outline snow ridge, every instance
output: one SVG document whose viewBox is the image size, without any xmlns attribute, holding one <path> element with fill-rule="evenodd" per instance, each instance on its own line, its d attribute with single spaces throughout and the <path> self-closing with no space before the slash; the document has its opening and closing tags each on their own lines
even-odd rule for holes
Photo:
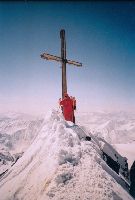
<svg viewBox="0 0 135 200">
<path fill-rule="evenodd" d="M 44 119 L 43 126 L 41 130 L 33 142 L 23 155 L 17 162 L 5 175 L 1 180 L 0 187 L 0 196 L 2 196 L 4 200 L 21 200 L 30 200 L 28 199 L 37 200 L 84 200 L 88 199 L 97 200 L 132 200 L 132 197 L 128 193 L 121 182 L 120 177 L 107 166 L 101 157 L 101 151 L 96 142 L 84 140 L 84 132 L 78 126 L 78 130 L 72 123 L 69 123 L 64 120 L 62 115 L 55 110 L 51 110 Z M 80 133 L 78 134 L 76 130 Z"/>
</svg>

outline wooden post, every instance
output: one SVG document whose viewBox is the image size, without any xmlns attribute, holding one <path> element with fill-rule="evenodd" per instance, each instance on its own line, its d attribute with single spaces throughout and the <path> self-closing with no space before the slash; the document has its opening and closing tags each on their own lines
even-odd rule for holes
<svg viewBox="0 0 135 200">
<path fill-rule="evenodd" d="M 66 45 L 65 34 L 65 30 L 62 29 L 60 32 L 61 44 L 61 52 L 62 66 L 62 98 L 64 98 L 64 94 L 67 93 L 67 87 L 66 72 Z"/>
</svg>

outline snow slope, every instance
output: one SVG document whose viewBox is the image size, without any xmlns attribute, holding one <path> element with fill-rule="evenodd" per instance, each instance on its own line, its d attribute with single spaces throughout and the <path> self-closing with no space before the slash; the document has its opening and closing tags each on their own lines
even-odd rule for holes
<svg viewBox="0 0 135 200">
<path fill-rule="evenodd" d="M 101 157 L 101 152 L 99 144 L 98 146 L 98 141 L 95 137 L 90 141 L 85 141 L 84 139 L 85 133 L 81 128 L 70 123 L 65 122 L 61 114 L 54 110 L 46 116 L 43 123 L 43 127 L 31 145 L 13 167 L 2 177 L 0 185 L 0 197 L 4 200 L 42 200 L 89 200 L 132 200 L 132 197 L 128 193 L 124 180 L 108 167 Z"/>
</svg>

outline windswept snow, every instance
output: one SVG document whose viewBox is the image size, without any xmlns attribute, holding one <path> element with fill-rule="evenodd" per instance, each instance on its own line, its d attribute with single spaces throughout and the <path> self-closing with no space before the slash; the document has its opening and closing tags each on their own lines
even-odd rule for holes
<svg viewBox="0 0 135 200">
<path fill-rule="evenodd" d="M 10 169 L 1 179 L 0 188 L 0 197 L 4 200 L 80 200 L 126 200 L 132 200 L 132 197 L 128 193 L 128 189 L 124 181 L 121 177 L 108 167 L 101 157 L 101 151 L 98 139 L 94 135 L 91 141 L 85 141 L 84 137 L 86 133 L 79 126 L 75 126 L 71 123 L 66 122 L 63 118 L 61 114 L 54 110 L 51 110 L 44 120 L 42 128 L 37 136 L 23 155 Z"/>
</svg>

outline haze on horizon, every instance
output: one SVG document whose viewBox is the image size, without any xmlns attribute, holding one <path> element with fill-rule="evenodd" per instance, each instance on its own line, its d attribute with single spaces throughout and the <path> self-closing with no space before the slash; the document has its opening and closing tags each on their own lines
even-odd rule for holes
<svg viewBox="0 0 135 200">
<path fill-rule="evenodd" d="M 130 111 L 135 111 L 135 57 L 135 3 L 130 1 L 113 2 L 73 1 L 35 2 L 31 2 L 0 2 L 0 40 L 1 42 L 0 51 L 0 112 L 12 111 L 34 113 L 42 113 L 51 108 L 58 107 L 58 100 L 61 96 L 61 70 L 60 63 L 53 62 L 44 60 L 40 58 L 40 54 L 44 52 L 60 56 L 60 30 L 64 28 L 66 32 L 67 52 L 67 58 L 78 61 L 83 63 L 83 67 L 79 68 L 67 65 L 67 71 L 68 91 L 69 95 L 75 96 L 77 100 L 77 111 L 96 111 L 100 110 L 115 111 L 123 110 Z"/>
</svg>

